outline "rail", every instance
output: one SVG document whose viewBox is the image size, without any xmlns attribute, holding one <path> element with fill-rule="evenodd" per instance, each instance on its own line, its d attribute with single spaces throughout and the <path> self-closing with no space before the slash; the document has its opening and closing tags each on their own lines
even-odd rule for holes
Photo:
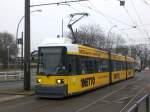
<svg viewBox="0 0 150 112">
<path fill-rule="evenodd" d="M 146 100 L 146 112 L 150 112 L 149 107 L 149 94 L 147 94 L 144 96 L 139 100 L 130 108 L 129 109 L 127 112 L 139 112 L 139 106 L 141 103 L 142 102 L 145 100 Z"/>
</svg>

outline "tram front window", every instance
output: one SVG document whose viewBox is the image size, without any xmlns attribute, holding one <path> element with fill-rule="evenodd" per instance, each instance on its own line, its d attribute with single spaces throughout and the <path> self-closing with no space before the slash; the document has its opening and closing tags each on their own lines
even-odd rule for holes
<svg viewBox="0 0 150 112">
<path fill-rule="evenodd" d="M 61 58 L 63 58 L 62 51 L 63 53 L 63 48 L 54 48 L 48 47 L 46 48 L 39 48 L 39 59 L 38 68 L 38 72 L 39 74 L 48 75 L 61 75 L 65 73 L 65 69 L 66 69 L 63 63 L 63 59 Z"/>
</svg>

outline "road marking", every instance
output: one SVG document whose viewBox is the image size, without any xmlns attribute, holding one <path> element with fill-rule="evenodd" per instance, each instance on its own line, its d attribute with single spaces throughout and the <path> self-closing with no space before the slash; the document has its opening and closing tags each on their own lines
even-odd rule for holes
<svg viewBox="0 0 150 112">
<path fill-rule="evenodd" d="M 123 86 L 120 88 L 110 93 L 109 93 L 106 95 L 96 100 L 91 103 L 90 103 L 87 105 L 76 110 L 75 112 L 80 112 L 86 109 L 100 101 L 101 101 L 107 97 L 108 97 L 117 92 L 131 84 L 132 84 L 145 78 L 140 78 L 142 79 L 139 79 L 130 83 L 127 85 Z"/>
<path fill-rule="evenodd" d="M 123 97 L 119 99 L 116 100 L 119 101 L 120 101 L 128 99 L 132 97 L 134 97 L 134 95 L 129 96 Z"/>
<path fill-rule="evenodd" d="M 102 102 L 109 103 L 119 103 L 120 104 L 125 102 L 122 101 L 115 101 L 105 100 L 101 100 Z"/>
<path fill-rule="evenodd" d="M 131 99 L 130 100 L 119 112 L 121 112 L 134 100 L 142 91 L 148 87 L 147 85 L 145 88 L 143 88 L 135 94 L 133 98 Z"/>
</svg>

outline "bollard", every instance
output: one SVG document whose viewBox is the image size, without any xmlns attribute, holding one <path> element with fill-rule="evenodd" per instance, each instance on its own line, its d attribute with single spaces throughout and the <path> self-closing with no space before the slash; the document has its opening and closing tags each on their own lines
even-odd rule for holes
<svg viewBox="0 0 150 112">
<path fill-rule="evenodd" d="M 138 104 L 137 104 L 134 112 L 138 112 Z"/>
<path fill-rule="evenodd" d="M 149 112 L 149 94 L 146 98 L 146 112 Z"/>
</svg>

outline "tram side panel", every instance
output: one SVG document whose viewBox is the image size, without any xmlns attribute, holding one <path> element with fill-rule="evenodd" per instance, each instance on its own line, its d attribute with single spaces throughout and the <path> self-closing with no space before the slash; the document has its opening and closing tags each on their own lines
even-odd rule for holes
<svg viewBox="0 0 150 112">
<path fill-rule="evenodd" d="M 123 80 L 127 79 L 126 78 L 126 71 L 125 70 L 123 71 L 116 71 L 112 72 L 112 83 L 117 82 Z"/>
<path fill-rule="evenodd" d="M 134 77 L 135 73 L 134 69 L 127 69 L 127 78 L 131 78 Z"/>
<path fill-rule="evenodd" d="M 77 56 L 76 55 L 77 60 L 76 58 L 76 66 L 77 64 L 76 68 L 75 66 L 76 70 L 74 70 L 79 72 L 75 73 L 79 75 L 69 76 L 68 81 L 68 93 L 71 94 L 79 93 L 89 90 L 106 85 L 110 84 L 109 83 L 109 78 L 108 65 L 107 63 L 103 64 L 102 63 L 103 61 L 98 58 L 97 59 L 93 57 Z M 72 58 L 71 56 L 70 58 Z"/>
<path fill-rule="evenodd" d="M 126 63 L 127 73 L 127 78 L 131 78 L 134 77 L 135 73 L 134 66 L 134 59 L 132 58 L 127 57 L 126 59 Z"/>
<path fill-rule="evenodd" d="M 117 82 L 123 80 L 127 79 L 126 78 L 126 66 L 125 57 L 123 56 L 118 55 L 114 54 L 112 54 L 111 57 L 111 69 L 112 67 L 111 72 L 111 83 Z"/>
</svg>

